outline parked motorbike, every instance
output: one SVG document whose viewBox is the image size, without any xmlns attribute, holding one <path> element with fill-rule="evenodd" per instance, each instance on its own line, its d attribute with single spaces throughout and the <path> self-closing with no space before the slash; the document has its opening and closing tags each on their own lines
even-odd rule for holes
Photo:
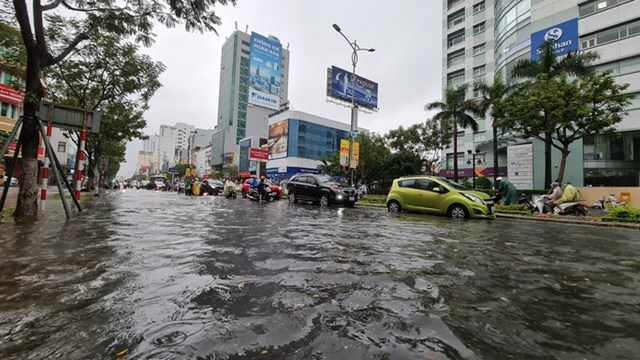
<svg viewBox="0 0 640 360">
<path fill-rule="evenodd" d="M 265 186 L 263 190 L 262 197 L 262 201 L 265 201 L 270 202 L 275 200 L 275 196 L 268 186 Z M 247 196 L 250 200 L 255 201 L 259 201 L 260 199 L 257 188 L 251 188 Z"/>
</svg>

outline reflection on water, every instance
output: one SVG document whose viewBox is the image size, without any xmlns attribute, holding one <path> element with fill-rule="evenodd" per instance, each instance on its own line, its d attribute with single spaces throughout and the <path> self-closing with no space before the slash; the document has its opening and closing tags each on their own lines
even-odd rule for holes
<svg viewBox="0 0 640 360">
<path fill-rule="evenodd" d="M 218 197 L 193 198 L 160 192 L 131 191 L 92 198 L 87 210 L 65 225 L 63 213 L 53 213 L 31 226 L 4 220 L 0 234 L 0 359 L 114 359 L 119 352 L 127 359 L 249 359 L 253 358 L 292 359 L 496 359 L 500 358 L 531 359 L 636 359 L 640 348 L 640 288 L 638 231 L 600 228 L 511 221 L 453 221 L 443 218 L 409 214 L 391 214 L 379 209 L 322 208 L 312 205 L 291 205 L 284 201 L 269 204 Z"/>
</svg>

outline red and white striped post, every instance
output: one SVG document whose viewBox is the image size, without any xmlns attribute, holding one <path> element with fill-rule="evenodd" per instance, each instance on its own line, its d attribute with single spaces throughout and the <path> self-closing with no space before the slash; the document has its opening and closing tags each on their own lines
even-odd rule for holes
<svg viewBox="0 0 640 360">
<path fill-rule="evenodd" d="M 40 209 L 44 211 L 46 206 L 47 192 L 50 161 L 49 157 L 50 155 L 47 150 L 45 145 L 44 158 L 44 164 L 42 172 L 41 199 L 40 197 Z M 52 136 L 52 124 L 49 120 L 47 127 L 47 131 L 46 133 L 48 139 Z M 44 139 L 43 139 L 43 141 L 49 141 Z"/>
<path fill-rule="evenodd" d="M 76 173 L 76 199 L 80 201 L 80 193 L 83 175 L 82 176 L 83 163 L 85 156 L 84 149 L 85 151 L 86 134 L 86 130 L 83 126 L 80 137 L 78 163 L 78 167 L 77 165 L 78 170 Z"/>
</svg>

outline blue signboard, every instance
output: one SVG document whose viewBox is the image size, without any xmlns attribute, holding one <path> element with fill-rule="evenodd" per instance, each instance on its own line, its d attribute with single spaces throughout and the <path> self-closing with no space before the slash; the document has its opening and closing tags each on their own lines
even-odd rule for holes
<svg viewBox="0 0 640 360">
<path fill-rule="evenodd" d="M 575 52 L 579 50 L 578 19 L 575 18 L 570 20 L 553 26 L 536 32 L 531 34 L 531 57 L 533 61 L 537 61 L 540 54 L 540 47 L 547 41 L 553 42 L 553 47 L 557 56 L 561 56 L 566 55 L 570 52 Z"/>
<path fill-rule="evenodd" d="M 250 58 L 250 66 L 249 103 L 268 108 L 278 110 L 280 105 L 281 68 L 282 58 L 282 47 L 279 41 L 274 37 L 268 38 L 254 32 L 253 31 L 252 36 Z"/>
<path fill-rule="evenodd" d="M 167 172 L 171 174 L 179 174 L 179 170 L 176 168 L 169 168 Z"/>
<path fill-rule="evenodd" d="M 352 73 L 334 66 L 328 69 L 327 96 L 350 102 L 355 95 L 355 103 L 365 108 L 374 109 L 378 109 L 378 84 L 365 78 L 355 75 L 355 81 Z"/>
</svg>

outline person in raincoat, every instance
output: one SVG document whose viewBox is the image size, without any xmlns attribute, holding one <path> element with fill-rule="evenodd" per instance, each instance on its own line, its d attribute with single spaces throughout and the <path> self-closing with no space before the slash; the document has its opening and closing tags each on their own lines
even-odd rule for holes
<svg viewBox="0 0 640 360">
<path fill-rule="evenodd" d="M 570 183 L 564 185 L 562 197 L 552 202 L 555 205 L 554 212 L 558 213 L 562 213 L 565 211 L 561 205 L 568 202 L 573 202 L 578 201 L 580 195 L 578 189 Z"/>
<path fill-rule="evenodd" d="M 496 189 L 500 194 L 502 199 L 506 205 L 517 204 L 517 190 L 515 186 L 509 181 L 499 176 L 496 180 Z"/>
<path fill-rule="evenodd" d="M 199 182 L 197 178 L 194 178 L 192 187 L 193 195 L 195 196 L 199 196 L 200 194 L 200 186 Z"/>
<path fill-rule="evenodd" d="M 187 177 L 185 178 L 184 187 L 184 191 L 186 196 L 193 195 L 192 190 L 192 186 L 193 184 L 191 178 Z"/>
</svg>

